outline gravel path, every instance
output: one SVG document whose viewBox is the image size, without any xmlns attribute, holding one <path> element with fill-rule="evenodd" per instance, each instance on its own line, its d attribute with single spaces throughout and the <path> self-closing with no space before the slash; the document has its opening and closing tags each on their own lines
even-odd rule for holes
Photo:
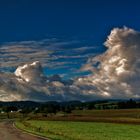
<svg viewBox="0 0 140 140">
<path fill-rule="evenodd" d="M 31 135 L 23 132 L 13 127 L 13 123 L 10 121 L 3 121 L 5 122 L 0 122 L 0 140 L 45 140 L 45 139 L 34 136 Z"/>
</svg>

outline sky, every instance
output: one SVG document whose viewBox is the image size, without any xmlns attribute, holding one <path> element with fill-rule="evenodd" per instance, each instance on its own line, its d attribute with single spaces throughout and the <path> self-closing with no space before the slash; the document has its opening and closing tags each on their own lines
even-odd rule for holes
<svg viewBox="0 0 140 140">
<path fill-rule="evenodd" d="M 92 1 L 90 0 L 34 0 L 4 0 L 0 2 L 0 16 L 1 20 L 0 27 L 1 32 L 0 39 L 0 43 L 5 42 L 31 40 L 37 40 L 47 38 L 72 39 L 82 39 L 87 40 L 94 44 L 100 44 L 104 41 L 105 37 L 110 31 L 113 27 L 120 27 L 125 25 L 131 27 L 138 29 L 140 28 L 138 23 L 139 19 L 139 0 L 133 0 L 126 1 L 116 0 L 118 1 L 108 0 L 105 1 L 97 0 Z"/>
<path fill-rule="evenodd" d="M 29 45 L 31 41 L 42 42 L 40 41 L 48 39 L 47 43 L 52 45 L 59 42 L 61 50 L 58 51 L 55 47 L 51 49 L 54 51 L 51 57 L 59 57 L 60 55 L 73 56 L 73 58 L 60 58 L 56 60 L 49 60 L 48 67 L 46 62 L 44 70 L 46 74 L 57 74 L 65 75 L 66 78 L 73 77 L 77 75 L 83 75 L 88 73 L 82 73 L 77 70 L 86 62 L 89 57 L 96 55 L 105 51 L 107 49 L 102 45 L 105 41 L 107 36 L 110 32 L 112 28 L 117 27 L 121 27 L 125 26 L 136 29 L 140 30 L 139 21 L 139 11 L 140 13 L 139 5 L 139 1 L 132 0 L 125 2 L 127 1 L 116 0 L 118 1 L 108 0 L 104 1 L 98 0 L 90 1 L 92 0 L 66 0 L 68 1 L 60 0 L 20 0 L 22 1 L 14 0 L 5 0 L 0 2 L 0 20 L 1 18 L 0 27 L 0 42 L 1 46 L 6 43 L 6 44 L 14 42 L 14 44 L 20 44 L 24 41 L 29 41 Z M 71 48 L 82 48 L 84 47 L 83 51 L 74 51 L 74 50 L 70 52 Z M 15 64 L 14 67 L 4 67 L 3 70 L 15 70 L 16 66 Z M 39 45 L 37 47 L 43 49 L 43 46 Z M 83 58 L 74 58 L 77 56 L 81 56 Z M 75 68 L 77 72 L 75 73 Z M 28 46 L 28 43 L 25 45 Z M 49 67 L 52 65 L 52 68 Z"/>
<path fill-rule="evenodd" d="M 139 18 L 140 8 L 139 9 L 140 2 L 137 0 L 122 1 L 122 0 L 70 0 L 1 0 L 0 3 L 0 96 L 0 100 L 5 101 L 20 100 L 24 99 L 43 100 L 49 99 L 72 100 L 80 99 L 81 100 L 110 99 L 135 98 L 140 98 L 139 86 L 140 78 L 140 46 L 140 22 Z"/>
</svg>

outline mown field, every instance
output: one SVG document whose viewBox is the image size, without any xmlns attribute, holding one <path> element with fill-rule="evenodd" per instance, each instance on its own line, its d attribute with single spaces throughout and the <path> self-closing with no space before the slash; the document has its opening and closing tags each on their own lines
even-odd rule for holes
<svg viewBox="0 0 140 140">
<path fill-rule="evenodd" d="M 68 121 L 80 121 L 97 122 L 106 122 L 123 123 L 129 123 L 140 124 L 140 109 L 115 109 L 113 110 L 110 109 L 106 110 L 73 110 L 72 113 L 68 113 L 68 114 L 63 112 L 59 112 L 55 114 L 47 114 L 47 117 L 45 113 L 34 113 L 24 114 L 24 115 L 20 113 L 12 112 L 14 113 L 9 113 L 9 117 L 10 119 L 17 118 L 23 118 L 27 117 L 36 120 L 45 120 Z M 4 114 L 0 114 L 0 119 L 6 119 L 7 117 L 7 113 L 2 113 Z"/>
<path fill-rule="evenodd" d="M 107 109 L 109 110 L 75 110 L 71 112 L 73 113 L 68 114 L 64 114 L 60 112 L 55 115 L 51 115 L 46 117 L 43 117 L 42 114 L 37 114 L 33 116 L 30 117 L 33 119 L 40 120 L 57 121 L 78 121 L 95 122 L 103 122 L 120 123 L 136 124 L 140 124 L 140 109 L 117 109 L 113 110 Z"/>
<path fill-rule="evenodd" d="M 139 140 L 140 138 L 140 125 L 121 124 L 107 123 L 86 122 L 79 122 L 59 121 L 45 121 L 29 120 L 31 121 L 21 122 L 16 122 L 16 126 L 30 132 L 35 133 L 39 135 L 45 136 L 52 139 L 53 140 Z"/>
</svg>

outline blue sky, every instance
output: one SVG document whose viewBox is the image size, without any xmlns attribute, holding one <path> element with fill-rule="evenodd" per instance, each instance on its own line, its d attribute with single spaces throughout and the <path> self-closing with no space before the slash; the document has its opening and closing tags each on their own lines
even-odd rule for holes
<svg viewBox="0 0 140 140">
<path fill-rule="evenodd" d="M 23 63 L 28 61 L 27 58 L 30 61 L 39 59 L 43 64 L 45 73 L 50 75 L 53 74 L 60 74 L 66 77 L 73 77 L 85 74 L 87 73 L 79 71 L 80 67 L 86 63 L 89 58 L 99 54 L 105 51 L 103 44 L 106 39 L 112 28 L 117 27 L 123 27 L 124 25 L 137 30 L 140 30 L 140 22 L 139 18 L 140 8 L 139 9 L 140 2 L 137 0 L 121 1 L 123 0 L 105 0 L 107 1 L 99 0 L 34 0 L 4 0 L 0 2 L 0 40 L 1 70 L 13 70 L 16 68 L 17 60 L 12 58 L 15 57 L 20 60 L 18 61 Z M 13 44 L 16 46 L 16 51 L 21 45 L 23 53 L 18 51 L 16 52 L 17 56 L 15 56 L 15 52 L 8 51 Z M 41 56 L 37 54 L 33 54 L 34 59 L 28 56 L 28 54 L 34 51 L 41 51 L 42 52 L 47 51 L 46 54 Z M 20 54 L 24 54 L 27 59 L 19 59 Z M 8 46 L 8 49 L 2 49 L 6 46 Z M 30 51 L 27 51 L 27 47 L 29 47 Z M 9 63 L 9 60 L 12 61 L 12 63 Z M 48 55 L 47 52 L 51 52 Z M 26 48 L 26 51 L 23 49 Z M 31 47 L 33 50 L 31 51 Z M 46 57 L 44 56 L 49 55 Z"/>
</svg>

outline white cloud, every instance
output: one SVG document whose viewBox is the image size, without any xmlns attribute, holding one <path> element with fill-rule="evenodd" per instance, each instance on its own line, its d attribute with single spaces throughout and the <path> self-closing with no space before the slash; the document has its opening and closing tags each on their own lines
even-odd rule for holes
<svg viewBox="0 0 140 140">
<path fill-rule="evenodd" d="M 130 29 L 125 27 L 121 29 L 117 28 L 113 29 L 108 37 L 107 41 L 104 43 L 107 48 L 107 51 L 100 55 L 95 57 L 90 57 L 85 65 L 82 66 L 81 70 L 86 70 L 91 71 L 90 75 L 84 77 L 80 77 L 76 79 L 72 82 L 68 81 L 63 81 L 59 76 L 55 76 L 51 78 L 45 76 L 41 70 L 41 66 L 38 62 L 30 63 L 24 64 L 26 65 L 19 66 L 15 73 L 16 75 L 12 74 L 8 74 L 0 73 L 0 94 L 1 100 L 5 101 L 12 100 L 73 100 L 87 100 L 115 98 L 140 98 L 140 90 L 139 86 L 140 80 L 140 33 L 132 29 Z M 83 50 L 87 48 L 82 48 Z M 77 50 L 80 51 L 80 48 Z"/>
<path fill-rule="evenodd" d="M 128 98 L 139 97 L 140 93 L 139 85 L 140 79 L 140 33 L 132 29 L 130 29 L 125 27 L 121 29 L 117 28 L 116 28 L 112 30 L 110 36 L 109 34 L 107 41 L 103 44 L 108 48 L 106 52 L 99 56 L 92 58 L 89 59 L 86 65 L 84 65 L 82 69 L 86 70 L 90 70 L 94 73 L 93 74 L 79 81 L 83 82 L 86 87 L 87 82 L 90 85 L 97 88 L 96 93 L 98 95 L 102 97 L 102 96 L 106 96 L 112 98 Z M 101 64 L 99 66 L 94 68 L 93 65 L 98 62 Z"/>
<path fill-rule="evenodd" d="M 83 41 L 78 41 L 74 40 L 66 41 L 55 39 L 43 39 L 45 40 L 27 41 L 12 42 L 1 44 L 0 45 L 0 71 L 14 71 L 16 67 L 17 67 L 26 63 L 30 63 L 36 61 L 40 61 L 43 67 L 50 70 L 63 69 L 67 68 L 70 72 L 76 73 L 71 70 L 75 66 L 77 70 L 78 69 L 77 65 L 80 67 L 81 64 L 86 62 L 87 58 L 90 56 L 94 56 L 98 52 L 98 48 L 96 52 L 96 47 L 92 46 L 85 46 L 85 42 Z M 91 52 L 95 52 L 95 54 L 93 53 Z M 68 74 L 68 72 L 64 74 Z"/>
</svg>

